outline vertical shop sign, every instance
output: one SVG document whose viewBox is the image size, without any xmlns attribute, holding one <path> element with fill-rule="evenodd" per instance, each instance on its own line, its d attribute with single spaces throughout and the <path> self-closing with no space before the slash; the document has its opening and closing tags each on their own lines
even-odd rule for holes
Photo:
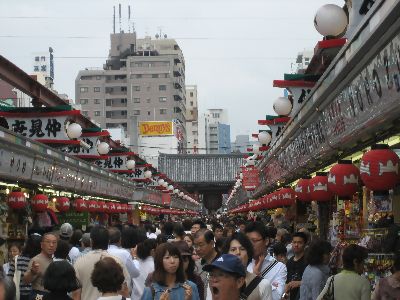
<svg viewBox="0 0 400 300">
<path fill-rule="evenodd" d="M 249 168 L 244 168 L 242 172 L 243 174 L 243 188 L 248 191 L 252 191 L 256 189 L 256 187 L 260 184 L 259 179 L 259 172 L 257 168 L 253 167 L 247 167 Z"/>
</svg>

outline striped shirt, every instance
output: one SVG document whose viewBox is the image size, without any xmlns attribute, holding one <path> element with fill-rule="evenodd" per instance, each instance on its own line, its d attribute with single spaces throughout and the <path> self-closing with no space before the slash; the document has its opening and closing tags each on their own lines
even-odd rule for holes
<svg viewBox="0 0 400 300">
<path fill-rule="evenodd" d="M 17 270 L 21 271 L 20 290 L 20 295 L 29 295 L 32 289 L 30 284 L 24 284 L 22 278 L 23 278 L 23 274 L 28 270 L 28 265 L 30 261 L 30 258 L 25 256 L 18 256 L 17 261 Z M 12 278 L 14 277 L 15 269 L 15 263 L 13 260 L 10 264 L 10 267 L 7 276 Z"/>
</svg>

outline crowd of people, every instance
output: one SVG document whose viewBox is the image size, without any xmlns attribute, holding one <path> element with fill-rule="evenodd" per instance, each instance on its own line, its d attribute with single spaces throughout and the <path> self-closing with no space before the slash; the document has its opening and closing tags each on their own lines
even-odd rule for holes
<svg viewBox="0 0 400 300">
<path fill-rule="evenodd" d="M 209 219 L 186 219 L 181 222 L 148 222 L 140 226 L 128 225 L 118 225 L 106 228 L 100 225 L 91 226 L 85 233 L 67 223 L 62 224 L 59 230 L 43 233 L 31 233 L 22 248 L 14 244 L 9 245 L 9 262 L 3 265 L 3 274 L 0 281 L 0 299 L 11 300 L 99 300 L 169 300 L 237 300 L 241 299 L 258 300 L 300 300 L 333 299 L 359 300 L 370 299 L 379 300 L 400 299 L 400 257 L 396 256 L 392 275 L 381 280 L 371 296 L 370 282 L 363 276 L 364 261 L 367 257 L 366 248 L 353 244 L 345 248 L 341 256 L 342 266 L 340 273 L 330 267 L 332 247 L 330 243 L 315 236 L 304 228 L 290 231 L 286 228 L 277 228 L 261 220 L 257 221 Z"/>
</svg>

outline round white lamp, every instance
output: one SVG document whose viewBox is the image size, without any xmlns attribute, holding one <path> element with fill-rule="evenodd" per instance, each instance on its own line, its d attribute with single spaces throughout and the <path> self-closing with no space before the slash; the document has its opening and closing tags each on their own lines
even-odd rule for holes
<svg viewBox="0 0 400 300">
<path fill-rule="evenodd" d="M 146 179 L 150 179 L 152 176 L 152 172 L 149 170 L 148 170 L 144 172 L 144 176 Z"/>
<path fill-rule="evenodd" d="M 163 179 L 159 179 L 158 182 L 159 187 L 160 186 L 164 186 L 163 185 L 165 181 Z"/>
<path fill-rule="evenodd" d="M 181 191 L 179 194 L 180 197 L 183 197 L 184 195 L 183 191 L 182 193 Z"/>
<path fill-rule="evenodd" d="M 168 188 L 168 184 L 169 186 L 168 182 L 165 181 L 162 185 L 164 188 Z"/>
<path fill-rule="evenodd" d="M 173 191 L 174 189 L 173 185 L 169 185 L 168 188 L 169 191 Z"/>
<path fill-rule="evenodd" d="M 127 169 L 131 170 L 135 168 L 136 163 L 135 160 L 131 159 L 129 159 L 128 161 L 127 159 L 126 165 Z"/>
<path fill-rule="evenodd" d="M 100 155 L 104 155 L 108 154 L 108 153 L 110 149 L 110 147 L 108 143 L 104 142 L 100 142 L 97 146 L 97 150 Z"/>
<path fill-rule="evenodd" d="M 274 101 L 273 106 L 273 108 L 276 113 L 281 116 L 288 116 L 290 113 L 292 109 L 292 104 L 290 100 L 288 98 L 284 97 L 279 97 Z"/>
<path fill-rule="evenodd" d="M 174 194 L 178 194 L 180 192 L 179 189 L 174 189 L 173 193 L 174 191 Z"/>
<path fill-rule="evenodd" d="M 271 134 L 269 132 L 263 131 L 258 134 L 258 141 L 263 145 L 267 145 L 271 142 L 272 138 Z"/>
<path fill-rule="evenodd" d="M 339 6 L 332 4 L 326 4 L 319 8 L 315 16 L 314 21 L 314 25 L 316 29 L 321 35 L 326 36 L 337 36 L 344 32 L 348 23 L 346 14 L 343 9 Z"/>
<path fill-rule="evenodd" d="M 82 128 L 80 124 L 76 123 L 70 123 L 67 128 L 67 134 L 70 139 L 74 139 L 79 138 L 82 134 Z"/>
</svg>

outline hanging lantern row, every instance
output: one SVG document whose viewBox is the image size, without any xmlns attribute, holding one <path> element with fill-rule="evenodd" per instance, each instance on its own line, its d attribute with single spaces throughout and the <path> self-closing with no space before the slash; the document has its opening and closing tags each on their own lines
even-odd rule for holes
<svg viewBox="0 0 400 300">
<path fill-rule="evenodd" d="M 303 178 L 299 180 L 295 188 L 296 194 L 299 200 L 307 202 L 312 201 L 330 201 L 335 195 L 343 199 L 349 199 L 358 191 L 362 182 L 368 189 L 375 191 L 386 191 L 394 188 L 399 182 L 399 158 L 395 152 L 386 145 L 380 144 L 374 146 L 361 157 L 360 170 L 349 161 L 344 160 L 340 161 L 330 169 L 329 173 L 319 173 L 313 178 Z"/>
<path fill-rule="evenodd" d="M 81 198 L 79 198 L 74 200 L 72 204 L 72 208 L 77 212 L 104 213 L 123 213 L 131 211 L 133 208 L 132 206 L 127 204 L 114 202 L 108 202 L 92 200 L 87 201 Z M 22 209 L 26 207 L 28 203 L 25 194 L 22 192 L 10 192 L 7 198 L 7 202 L 10 208 L 17 210 Z M 49 203 L 49 199 L 47 195 L 43 194 L 35 194 L 32 198 L 30 203 L 33 211 L 38 212 L 45 212 L 47 209 Z M 71 203 L 69 198 L 65 197 L 57 197 L 55 201 L 55 205 L 57 210 L 62 213 L 69 211 L 71 207 Z"/>
<path fill-rule="evenodd" d="M 158 186 L 163 190 L 170 193 L 174 194 L 178 197 L 182 198 L 182 199 L 187 201 L 193 204 L 198 205 L 200 204 L 193 198 L 188 195 L 187 195 L 182 191 L 176 188 L 171 184 L 167 181 L 161 178 L 157 181 Z M 150 175 L 151 173 L 151 171 L 147 171 L 145 172 L 150 172 L 150 174 L 147 175 Z"/>
</svg>

